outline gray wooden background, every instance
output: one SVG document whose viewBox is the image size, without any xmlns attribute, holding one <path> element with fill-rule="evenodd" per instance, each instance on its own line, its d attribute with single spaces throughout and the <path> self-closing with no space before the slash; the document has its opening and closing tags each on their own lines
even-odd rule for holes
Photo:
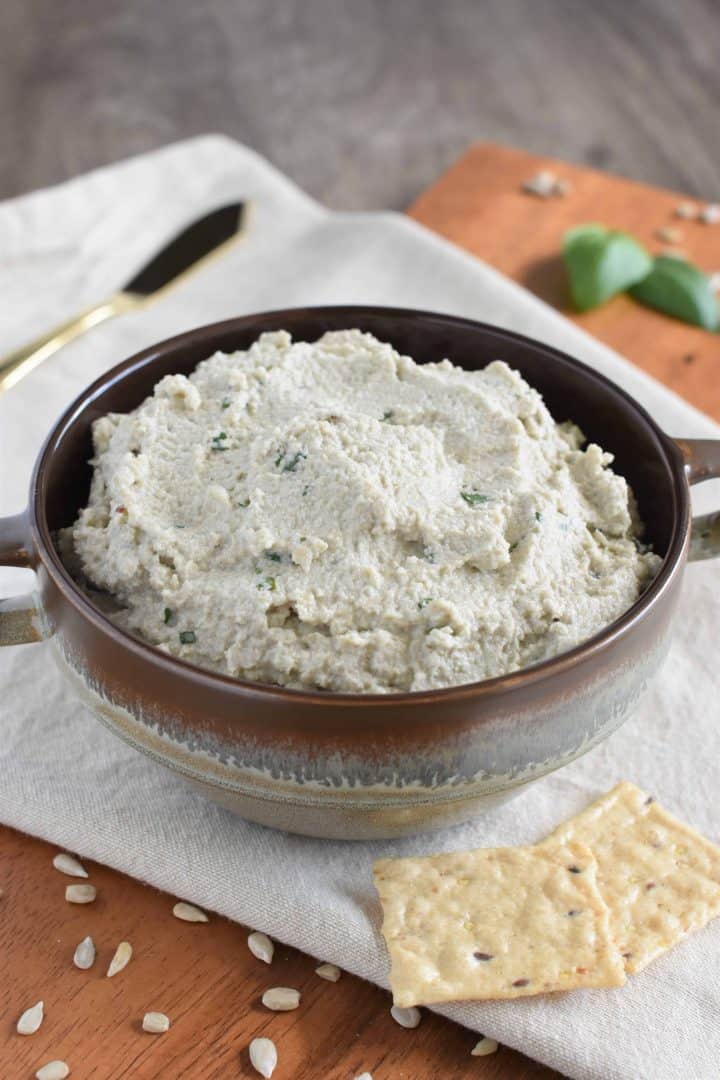
<svg viewBox="0 0 720 1080">
<path fill-rule="evenodd" d="M 92 167 L 198 133 L 220 130 L 254 146 L 313 194 L 336 208 L 404 207 L 474 140 L 496 140 L 590 164 L 713 199 L 720 197 L 720 0 L 283 0 L 0 0 L 0 198 L 52 183 Z"/>
</svg>

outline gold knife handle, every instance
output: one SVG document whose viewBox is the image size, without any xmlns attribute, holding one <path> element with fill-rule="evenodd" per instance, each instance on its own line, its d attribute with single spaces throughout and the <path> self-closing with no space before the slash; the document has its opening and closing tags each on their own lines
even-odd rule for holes
<svg viewBox="0 0 720 1080">
<path fill-rule="evenodd" d="M 7 390 L 58 350 L 88 330 L 110 318 L 139 306 L 142 302 L 141 298 L 131 293 L 119 292 L 109 299 L 86 310 L 66 322 L 59 325 L 41 337 L 0 359 L 0 393 Z"/>
</svg>

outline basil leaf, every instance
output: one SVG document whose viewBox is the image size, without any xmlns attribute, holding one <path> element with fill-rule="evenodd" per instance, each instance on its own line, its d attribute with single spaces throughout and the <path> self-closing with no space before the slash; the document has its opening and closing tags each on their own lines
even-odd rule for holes
<svg viewBox="0 0 720 1080">
<path fill-rule="evenodd" d="M 610 230 L 600 224 L 586 224 L 569 230 L 565 235 L 563 249 L 565 261 L 569 276 L 571 293 L 574 304 L 581 311 L 590 310 L 645 278 L 652 270 L 653 262 L 646 250 L 631 236 L 623 232 Z"/>
<path fill-rule="evenodd" d="M 688 323 L 713 331 L 718 330 L 720 319 L 718 301 L 707 276 L 694 265 L 684 260 L 668 256 L 659 256 L 655 261 L 651 273 L 631 290 L 631 295 L 641 303 Z"/>
</svg>

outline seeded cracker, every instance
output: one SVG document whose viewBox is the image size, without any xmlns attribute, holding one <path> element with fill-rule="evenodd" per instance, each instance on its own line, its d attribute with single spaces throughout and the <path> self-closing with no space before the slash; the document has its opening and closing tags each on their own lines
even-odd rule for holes
<svg viewBox="0 0 720 1080">
<path fill-rule="evenodd" d="M 610 936 L 608 910 L 595 884 L 596 864 L 586 845 L 573 841 L 563 844 L 478 850 L 419 858 L 386 859 L 376 862 L 373 873 L 384 911 L 383 933 L 390 953 L 392 967 L 390 978 L 395 1004 L 402 1007 L 466 999 L 510 998 L 578 987 L 618 986 L 624 984 L 623 962 Z"/>
<path fill-rule="evenodd" d="M 637 972 L 692 931 L 703 927 L 720 912 L 720 849 L 668 813 L 651 796 L 629 782 L 622 782 L 575 817 L 558 827 L 548 840 L 550 844 L 579 840 L 592 848 L 598 864 L 597 884 L 610 910 L 611 928 L 629 973 Z"/>
</svg>

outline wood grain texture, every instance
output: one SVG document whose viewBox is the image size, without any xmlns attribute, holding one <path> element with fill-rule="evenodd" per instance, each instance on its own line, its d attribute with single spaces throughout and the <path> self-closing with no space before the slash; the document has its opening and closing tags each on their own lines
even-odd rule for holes
<svg viewBox="0 0 720 1080">
<path fill-rule="evenodd" d="M 580 315 L 571 308 L 565 270 L 559 254 L 564 232 L 572 226 L 593 220 L 634 233 L 654 254 L 670 247 L 681 250 L 708 272 L 720 271 L 720 226 L 679 220 L 673 212 L 687 197 L 581 167 L 496 146 L 476 146 L 414 203 L 409 212 L 413 217 L 480 257 L 532 291 L 705 412 L 720 420 L 720 337 L 645 308 L 623 295 L 594 311 Z M 567 197 L 544 199 L 522 192 L 522 184 L 540 168 L 548 168 L 572 183 Z M 658 237 L 658 229 L 670 226 L 682 235 L 672 246 Z"/>
<path fill-rule="evenodd" d="M 0 197 L 7 197 L 194 134 L 218 130 L 250 144 L 322 201 L 341 208 L 404 207 L 473 141 L 486 140 L 513 144 L 713 198 L 720 198 L 717 149 L 720 96 L 720 20 L 716 0 L 605 0 L 595 4 L 573 0 L 415 0 L 310 0 L 269 3 L 265 0 L 174 0 L 165 4 L 139 0 L 2 0 L 0 7 Z"/>
<path fill-rule="evenodd" d="M 389 1016 L 389 994 L 348 974 L 332 985 L 313 974 L 318 961 L 278 945 L 271 967 L 249 954 L 246 928 L 214 916 L 208 924 L 187 924 L 172 917 L 173 898 L 90 861 L 84 864 L 99 892 L 95 904 L 71 905 L 64 900 L 65 885 L 77 880 L 58 873 L 51 865 L 56 849 L 40 841 L 0 828 L 0 951 L 3 961 L 0 989 L 0 1074 L 3 1080 L 29 1080 L 42 1063 L 58 1058 L 70 1064 L 72 1080 L 118 1080 L 127 1076 L 139 1080 L 224 1080 L 235 1077 L 258 1078 L 248 1061 L 247 1047 L 254 1036 L 272 1037 L 278 1049 L 279 1063 L 273 1080 L 349 1080 L 367 1070 L 378 1080 L 551 1080 L 553 1073 L 505 1048 L 482 1060 L 469 1057 L 477 1036 L 427 1011 L 418 1029 L 402 1030 Z M 269 1013 L 259 1001 L 265 989 L 280 985 L 301 989 L 300 1009 L 284 1014 Z M 41 998 L 45 1002 L 45 1020 L 35 1036 L 17 1036 L 14 1026 L 21 1012 Z M 75 946 L 89 933 L 99 950 L 93 969 L 82 972 L 71 964 Z M 127 968 L 109 980 L 106 969 L 119 940 L 129 940 L 135 952 Z M 163 1011 L 172 1019 L 169 1033 L 154 1036 L 141 1031 L 142 1016 L 148 1011 Z"/>
</svg>

